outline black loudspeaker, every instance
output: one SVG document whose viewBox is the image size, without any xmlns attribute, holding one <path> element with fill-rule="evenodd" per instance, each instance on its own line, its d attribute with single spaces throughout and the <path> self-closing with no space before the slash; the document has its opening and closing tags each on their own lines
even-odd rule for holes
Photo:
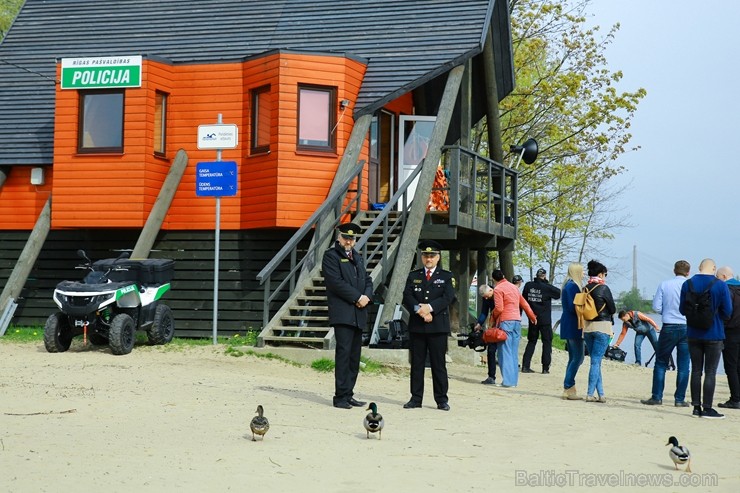
<svg viewBox="0 0 740 493">
<path fill-rule="evenodd" d="M 536 159 L 538 155 L 538 143 L 534 138 L 530 138 L 521 145 L 515 146 L 514 145 L 510 146 L 510 152 L 520 154 L 523 161 L 527 164 L 532 164 Z"/>
</svg>

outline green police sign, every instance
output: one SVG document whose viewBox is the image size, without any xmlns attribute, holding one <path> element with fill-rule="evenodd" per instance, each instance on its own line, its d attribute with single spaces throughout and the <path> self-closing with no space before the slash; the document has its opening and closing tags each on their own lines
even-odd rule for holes
<svg viewBox="0 0 740 493">
<path fill-rule="evenodd" d="M 134 87 L 141 87 L 142 56 L 114 56 L 112 57 L 72 58 L 62 58 L 61 63 L 61 89 L 100 89 Z"/>
</svg>

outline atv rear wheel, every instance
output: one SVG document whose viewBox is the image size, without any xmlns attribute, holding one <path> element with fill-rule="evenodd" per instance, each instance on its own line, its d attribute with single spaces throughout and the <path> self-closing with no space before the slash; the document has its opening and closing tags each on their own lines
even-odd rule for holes
<svg viewBox="0 0 740 493">
<path fill-rule="evenodd" d="M 48 317 L 44 329 L 44 344 L 47 351 L 51 353 L 65 352 L 69 349 L 73 337 L 65 315 L 60 312 L 56 312 Z"/>
<path fill-rule="evenodd" d="M 168 343 L 173 339 L 175 327 L 171 310 L 167 305 L 161 304 L 156 307 L 153 322 L 147 332 L 148 340 L 151 345 L 159 345 Z"/>
<path fill-rule="evenodd" d="M 135 325 L 132 317 L 126 314 L 118 314 L 113 319 L 110 326 L 109 335 L 109 345 L 113 354 L 117 355 L 121 355 L 130 353 L 134 347 L 135 337 Z"/>
</svg>

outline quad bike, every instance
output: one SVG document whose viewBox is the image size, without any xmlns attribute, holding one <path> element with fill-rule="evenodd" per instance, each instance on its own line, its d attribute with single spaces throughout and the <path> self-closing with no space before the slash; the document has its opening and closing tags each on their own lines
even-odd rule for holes
<svg viewBox="0 0 740 493">
<path fill-rule="evenodd" d="M 49 353 L 63 352 L 69 349 L 73 338 L 80 335 L 94 345 L 109 345 L 112 353 L 118 355 L 130 353 L 134 346 L 136 330 L 145 330 L 150 344 L 166 344 L 172 340 L 175 328 L 170 308 L 159 300 L 169 289 L 174 270 L 174 260 L 163 259 L 129 260 L 127 251 L 114 259 L 102 259 L 93 263 L 82 249 L 76 253 L 86 262 L 76 268 L 89 270 L 82 281 L 62 281 L 56 287 L 53 298 L 60 310 L 48 317 L 44 330 L 44 345 Z"/>
</svg>

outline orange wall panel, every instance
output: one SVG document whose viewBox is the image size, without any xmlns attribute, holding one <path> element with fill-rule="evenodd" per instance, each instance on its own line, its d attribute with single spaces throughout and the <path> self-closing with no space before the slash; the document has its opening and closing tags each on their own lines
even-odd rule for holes
<svg viewBox="0 0 740 493">
<path fill-rule="evenodd" d="M 53 176 L 53 170 L 49 167 L 44 168 L 44 185 L 31 185 L 31 166 L 15 166 L 10 168 L 6 181 L 0 189 L 0 229 L 11 230 L 29 230 L 33 228 L 51 193 Z"/>
<path fill-rule="evenodd" d="M 156 200 L 178 149 L 188 152 L 189 161 L 162 227 L 168 229 L 211 229 L 216 223 L 213 197 L 197 197 L 195 190 L 197 162 L 216 160 L 215 150 L 197 150 L 197 125 L 216 123 L 219 112 L 224 123 L 237 124 L 239 131 L 238 148 L 223 150 L 222 159 L 236 161 L 239 171 L 237 196 L 221 199 L 221 228 L 228 229 L 301 226 L 327 195 L 353 127 L 352 109 L 361 85 L 365 70 L 365 64 L 339 56 L 275 52 L 243 62 L 195 65 L 175 65 L 144 58 L 142 70 L 142 87 L 125 91 L 124 150 L 123 154 L 77 154 L 79 91 L 57 89 L 56 100 L 53 176 L 47 167 L 47 185 L 32 190 L 19 187 L 24 178 L 11 177 L 0 192 L 0 198 L 13 194 L 14 214 L 0 214 L 0 229 L 12 222 L 28 228 L 39 213 L 53 185 L 52 228 L 111 227 L 142 228 Z M 337 106 L 336 153 L 296 153 L 297 105 L 298 84 L 337 86 L 337 100 L 348 99 L 352 104 L 343 112 Z M 251 89 L 270 85 L 269 100 L 272 104 L 269 153 L 251 154 Z M 153 154 L 156 90 L 168 94 L 166 145 L 165 157 Z M 366 143 L 359 158 L 367 160 Z"/>
</svg>

